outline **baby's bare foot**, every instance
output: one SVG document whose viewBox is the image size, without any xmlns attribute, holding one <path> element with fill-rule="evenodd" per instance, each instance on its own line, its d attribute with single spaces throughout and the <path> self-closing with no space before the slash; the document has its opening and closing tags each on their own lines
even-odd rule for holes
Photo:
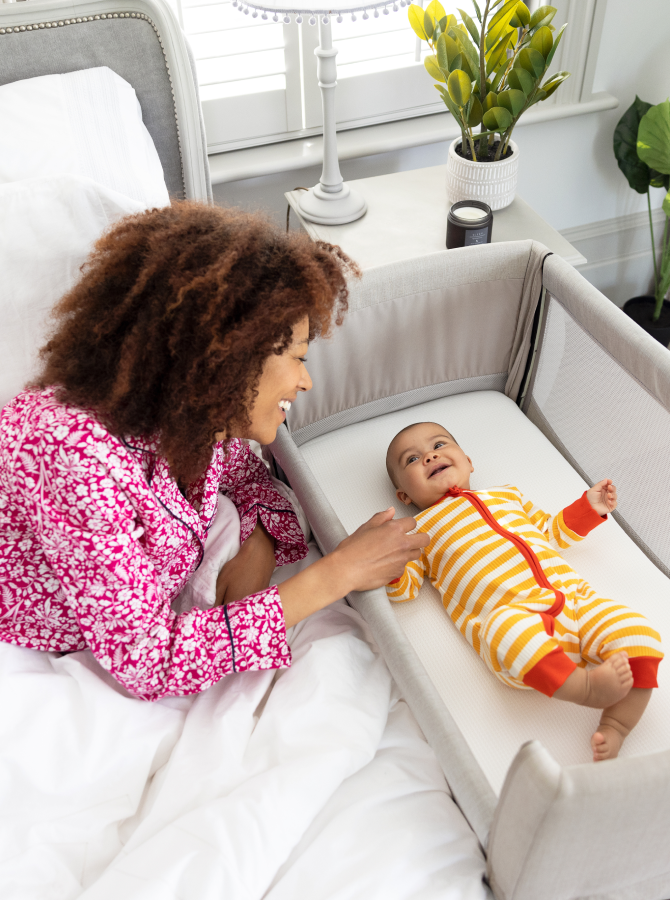
<svg viewBox="0 0 670 900">
<path fill-rule="evenodd" d="M 588 693 L 584 705 L 594 708 L 604 709 L 617 703 L 629 693 L 633 685 L 633 676 L 628 659 L 628 655 L 624 652 L 619 652 L 608 658 L 604 663 L 588 672 Z"/>
<path fill-rule="evenodd" d="M 600 724 L 598 731 L 594 734 L 591 740 L 591 744 L 594 762 L 616 758 L 623 743 L 624 736 L 612 726 Z"/>
</svg>

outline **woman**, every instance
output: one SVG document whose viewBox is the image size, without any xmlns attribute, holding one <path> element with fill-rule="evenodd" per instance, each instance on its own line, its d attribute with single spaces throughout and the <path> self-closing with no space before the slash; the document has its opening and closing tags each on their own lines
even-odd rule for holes
<svg viewBox="0 0 670 900">
<path fill-rule="evenodd" d="M 188 202 L 126 218 L 99 240 L 80 280 L 56 308 L 56 332 L 43 350 L 44 369 L 38 382 L 5 406 L 0 423 L 0 587 L 0 640 L 31 648 L 65 652 L 89 647 L 102 666 L 133 694 L 149 700 L 201 691 L 232 671 L 275 668 L 291 664 L 285 629 L 352 590 L 371 589 L 398 577 L 425 541 L 423 535 L 408 535 L 413 519 L 392 521 L 393 509 L 377 515 L 328 555 L 277 587 L 268 588 L 273 567 L 302 559 L 307 550 L 294 512 L 273 486 L 265 468 L 241 438 L 271 443 L 291 403 L 312 385 L 304 364 L 309 340 L 341 322 L 347 303 L 346 272 L 356 267 L 336 248 L 280 233 L 258 217 Z M 218 607 L 176 615 L 170 605 L 199 564 L 220 491 L 235 503 L 241 520 L 241 551 L 222 571 L 217 586 Z"/>
</svg>

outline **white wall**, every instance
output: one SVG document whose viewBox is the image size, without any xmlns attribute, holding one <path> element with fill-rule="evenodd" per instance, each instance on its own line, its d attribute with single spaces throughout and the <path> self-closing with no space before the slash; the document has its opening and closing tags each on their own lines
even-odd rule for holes
<svg viewBox="0 0 670 900">
<path fill-rule="evenodd" d="M 646 211 L 646 198 L 631 191 L 612 154 L 612 136 L 617 121 L 636 95 L 653 104 L 664 100 L 670 93 L 670 0 L 608 0 L 594 81 L 594 91 L 606 91 L 620 99 L 619 109 L 516 128 L 514 137 L 522 152 L 518 192 L 557 230 L 569 230 Z M 583 274 L 620 305 L 632 293 L 648 291 L 652 257 L 642 248 L 628 255 L 618 241 L 589 242 L 592 257 Z M 286 205 L 282 193 L 297 186 L 310 186 L 319 180 L 318 167 L 215 186 L 215 197 L 218 203 L 268 211 L 277 221 L 285 221 Z M 353 179 L 445 163 L 448 144 L 444 142 L 342 162 L 343 178 Z M 652 191 L 654 208 L 661 205 L 663 193 L 660 189 Z M 644 240 L 644 235 L 637 237 L 638 248 Z"/>
</svg>

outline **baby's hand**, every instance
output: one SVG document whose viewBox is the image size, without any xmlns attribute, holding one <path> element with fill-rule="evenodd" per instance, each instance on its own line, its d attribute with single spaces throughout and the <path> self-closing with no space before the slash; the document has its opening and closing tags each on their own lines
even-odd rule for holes
<svg viewBox="0 0 670 900">
<path fill-rule="evenodd" d="M 605 515 L 613 511 L 617 506 L 617 495 L 616 488 L 611 479 L 603 479 L 587 491 L 586 495 L 589 502 L 593 509 L 601 516 Z"/>
</svg>

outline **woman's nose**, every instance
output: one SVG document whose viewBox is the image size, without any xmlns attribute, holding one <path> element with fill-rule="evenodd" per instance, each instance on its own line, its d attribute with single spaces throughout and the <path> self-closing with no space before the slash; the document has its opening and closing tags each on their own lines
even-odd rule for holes
<svg viewBox="0 0 670 900">
<path fill-rule="evenodd" d="M 313 385 L 312 380 L 308 372 L 303 365 L 303 372 L 300 380 L 297 387 L 299 391 L 307 391 L 311 390 Z"/>
</svg>

